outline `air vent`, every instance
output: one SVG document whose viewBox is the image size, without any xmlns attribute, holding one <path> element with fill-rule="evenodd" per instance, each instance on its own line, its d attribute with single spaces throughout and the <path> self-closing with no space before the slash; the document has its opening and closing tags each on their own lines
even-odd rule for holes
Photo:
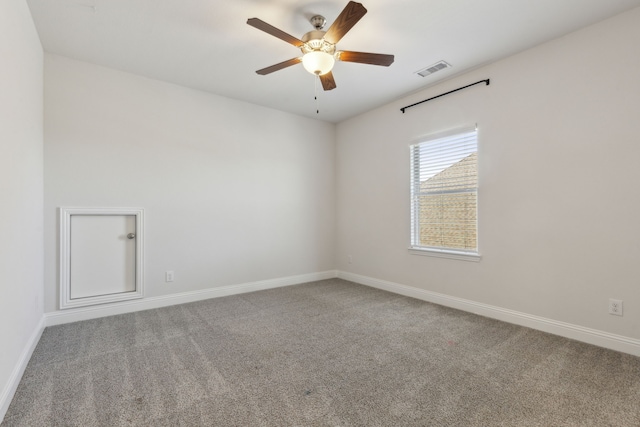
<svg viewBox="0 0 640 427">
<path fill-rule="evenodd" d="M 451 67 L 452 66 L 448 63 L 444 61 L 440 61 L 424 69 L 417 71 L 416 74 L 421 75 L 419 76 L 425 77 L 443 69 Z"/>
</svg>

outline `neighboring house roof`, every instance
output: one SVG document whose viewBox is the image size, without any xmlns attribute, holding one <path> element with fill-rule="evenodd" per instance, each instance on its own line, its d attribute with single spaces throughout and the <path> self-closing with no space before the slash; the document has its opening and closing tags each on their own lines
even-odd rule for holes
<svg viewBox="0 0 640 427">
<path fill-rule="evenodd" d="M 421 183 L 421 191 L 455 190 L 477 186 L 477 153 L 473 153 L 466 157 L 425 181 Z"/>
</svg>

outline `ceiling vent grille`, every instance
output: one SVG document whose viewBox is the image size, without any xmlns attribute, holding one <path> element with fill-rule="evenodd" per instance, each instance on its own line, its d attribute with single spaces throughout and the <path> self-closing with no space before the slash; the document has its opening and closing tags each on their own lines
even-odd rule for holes
<svg viewBox="0 0 640 427">
<path fill-rule="evenodd" d="M 450 64 L 444 61 L 440 61 L 424 69 L 417 71 L 416 74 L 421 75 L 419 76 L 425 77 L 443 69 L 450 68 L 451 66 Z"/>
</svg>

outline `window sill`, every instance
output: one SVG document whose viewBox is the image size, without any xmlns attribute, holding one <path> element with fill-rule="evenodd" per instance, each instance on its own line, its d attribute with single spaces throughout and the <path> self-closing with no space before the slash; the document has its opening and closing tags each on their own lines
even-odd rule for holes
<svg viewBox="0 0 640 427">
<path fill-rule="evenodd" d="M 440 249 L 418 248 L 409 248 L 408 250 L 410 254 L 415 255 L 427 256 L 460 260 L 474 262 L 479 262 L 481 259 L 481 255 L 474 253 L 463 252 L 451 250 Z"/>
</svg>

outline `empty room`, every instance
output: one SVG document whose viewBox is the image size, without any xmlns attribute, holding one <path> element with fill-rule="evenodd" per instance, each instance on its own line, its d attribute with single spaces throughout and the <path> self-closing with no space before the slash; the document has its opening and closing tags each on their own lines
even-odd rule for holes
<svg viewBox="0 0 640 427">
<path fill-rule="evenodd" d="M 640 223 L 640 0 L 406 0 L 402 1 L 40 0 L 0 1 L 0 424 L 7 426 L 640 426 Z"/>
</svg>

